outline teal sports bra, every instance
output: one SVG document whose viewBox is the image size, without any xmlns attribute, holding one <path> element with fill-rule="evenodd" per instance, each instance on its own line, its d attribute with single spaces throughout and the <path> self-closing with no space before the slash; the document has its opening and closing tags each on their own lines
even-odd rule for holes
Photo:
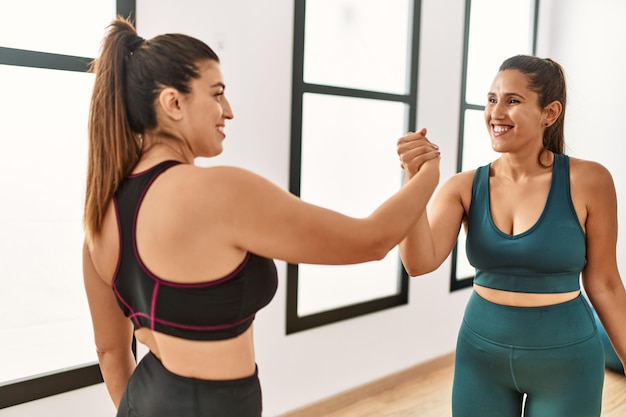
<svg viewBox="0 0 626 417">
<path fill-rule="evenodd" d="M 490 164 L 478 168 L 474 176 L 471 203 L 468 218 L 466 249 L 469 262 L 476 270 L 474 283 L 486 287 L 500 290 L 527 293 L 560 293 L 580 290 L 580 274 L 586 263 L 586 237 L 578 219 L 571 198 L 570 190 L 569 157 L 555 153 L 550 188 L 544 209 L 536 223 L 528 230 L 516 235 L 509 235 L 498 229 L 492 220 L 490 204 Z"/>
</svg>

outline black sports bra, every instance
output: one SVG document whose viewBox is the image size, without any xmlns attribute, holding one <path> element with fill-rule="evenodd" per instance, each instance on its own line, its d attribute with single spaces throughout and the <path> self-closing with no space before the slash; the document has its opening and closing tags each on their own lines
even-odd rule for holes
<svg viewBox="0 0 626 417">
<path fill-rule="evenodd" d="M 137 214 L 143 198 L 151 184 L 163 171 L 179 163 L 175 161 L 165 161 L 144 172 L 129 176 L 118 189 L 114 199 L 120 236 L 120 251 L 118 264 L 113 283 L 113 289 L 124 314 L 131 319 L 136 329 L 144 327 L 169 335 L 192 340 L 222 340 L 237 337 L 252 325 L 256 312 L 271 302 L 277 288 L 277 273 L 274 261 L 249 252 L 237 268 L 227 276 L 209 282 L 188 284 L 171 282 L 156 276 L 143 263 L 138 254 L 135 237 Z"/>
</svg>

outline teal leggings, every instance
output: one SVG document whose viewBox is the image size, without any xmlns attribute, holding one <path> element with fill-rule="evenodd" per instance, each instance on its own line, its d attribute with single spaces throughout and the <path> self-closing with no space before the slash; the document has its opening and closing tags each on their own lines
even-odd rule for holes
<svg viewBox="0 0 626 417">
<path fill-rule="evenodd" d="M 604 351 L 589 303 L 581 296 L 564 303 L 543 307 L 513 307 L 494 304 L 473 293 L 467 306 L 458 338 L 455 363 L 452 406 L 454 417 L 600 417 L 604 375 Z"/>
</svg>

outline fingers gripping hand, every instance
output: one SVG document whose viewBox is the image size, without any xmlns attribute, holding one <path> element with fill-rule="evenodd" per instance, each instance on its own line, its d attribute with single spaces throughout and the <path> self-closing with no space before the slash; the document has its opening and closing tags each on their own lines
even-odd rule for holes
<svg viewBox="0 0 626 417">
<path fill-rule="evenodd" d="M 397 145 L 397 151 L 400 160 L 401 166 L 410 177 L 417 173 L 424 163 L 428 161 L 439 157 L 440 153 L 438 146 L 430 142 L 426 137 L 427 129 L 423 128 L 415 132 L 410 132 L 398 140 Z"/>
</svg>

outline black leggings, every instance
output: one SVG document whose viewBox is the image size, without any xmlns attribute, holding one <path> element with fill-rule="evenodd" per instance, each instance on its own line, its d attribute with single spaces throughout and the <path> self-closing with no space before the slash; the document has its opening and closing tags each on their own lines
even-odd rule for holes
<svg viewBox="0 0 626 417">
<path fill-rule="evenodd" d="M 604 372 L 604 353 L 591 310 L 585 299 L 581 296 L 569 302 L 543 307 L 513 307 L 494 304 L 473 293 L 467 306 L 457 345 L 453 395 L 453 416 L 458 417 L 518 417 L 522 414 L 527 417 L 600 417 Z"/>
<path fill-rule="evenodd" d="M 260 417 L 262 410 L 261 391 L 257 372 L 249 377 L 234 380 L 216 381 L 183 377 L 168 371 L 152 353 L 148 353 L 140 362 L 130 379 L 120 403 L 117 417 Z"/>
</svg>

